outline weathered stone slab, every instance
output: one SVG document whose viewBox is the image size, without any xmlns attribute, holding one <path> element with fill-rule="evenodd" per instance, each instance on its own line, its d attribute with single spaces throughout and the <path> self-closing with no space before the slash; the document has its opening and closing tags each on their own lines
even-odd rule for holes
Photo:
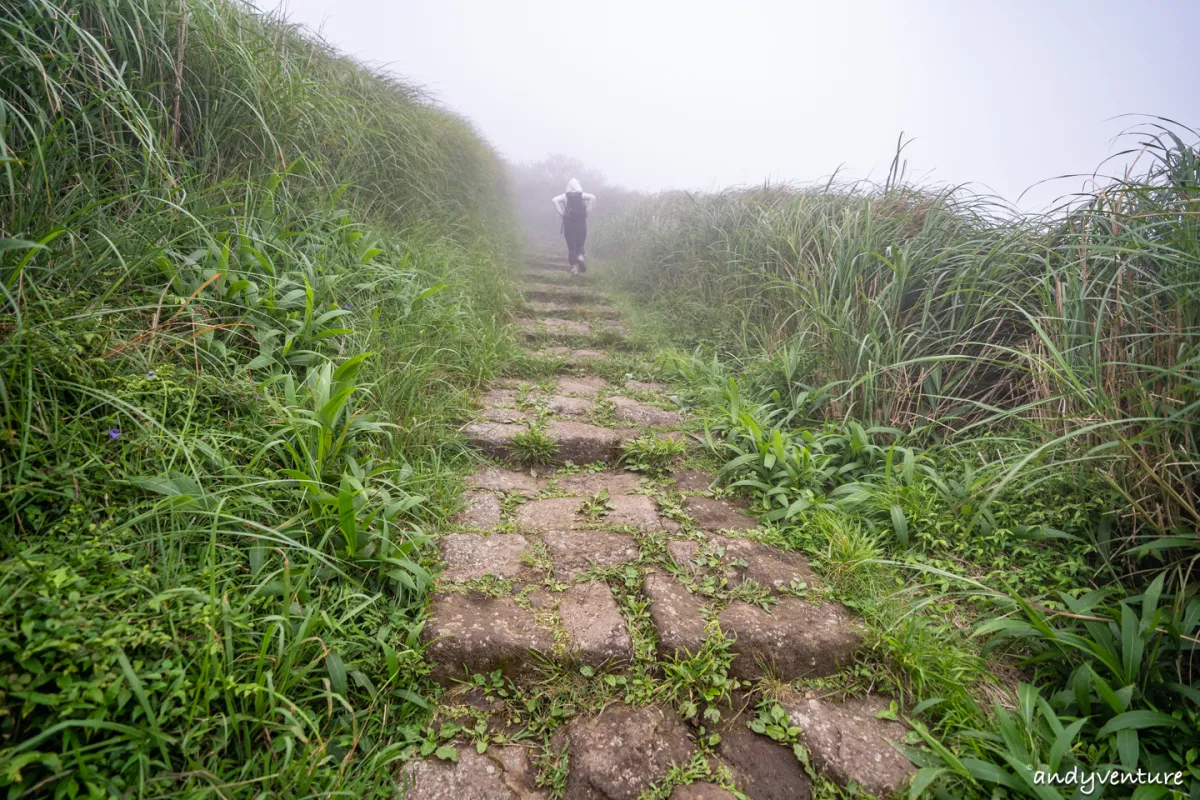
<svg viewBox="0 0 1200 800">
<path fill-rule="evenodd" d="M 513 389 L 492 389 L 484 394 L 481 400 L 482 404 L 486 407 L 515 407 L 518 405 L 517 396 L 517 391 Z"/>
<path fill-rule="evenodd" d="M 602 295 L 586 287 L 574 287 L 549 283 L 526 283 L 521 290 L 526 300 L 570 304 L 586 304 L 595 303 L 603 299 Z"/>
<path fill-rule="evenodd" d="M 757 527 L 757 520 L 743 512 L 727 500 L 702 497 L 687 497 L 682 504 L 682 508 L 691 518 L 698 529 L 712 532 L 724 530 L 740 531 L 751 530 Z"/>
<path fill-rule="evenodd" d="M 551 396 L 546 399 L 546 406 L 553 413 L 562 416 L 583 418 L 589 416 L 595 409 L 595 401 L 586 398 L 562 396 Z"/>
<path fill-rule="evenodd" d="M 584 336 L 590 332 L 590 328 L 588 324 L 582 321 L 551 317 L 548 317 L 541 320 L 541 327 L 552 334 Z"/>
<path fill-rule="evenodd" d="M 441 575 L 443 580 L 457 582 L 479 579 L 489 574 L 502 579 L 516 579 L 525 571 L 522 556 L 528 545 L 526 538 L 516 534 L 495 534 L 488 536 L 477 534 L 445 534 L 438 539 L 441 560 L 447 564 Z"/>
<path fill-rule="evenodd" d="M 680 785 L 673 788 L 668 800 L 736 800 L 736 795 L 714 784 L 704 783 L 694 783 L 686 785 Z"/>
<path fill-rule="evenodd" d="M 907 783 L 915 772 L 915 766 L 891 745 L 902 742 L 908 728 L 899 722 L 880 719 L 875 715 L 889 708 L 888 699 L 877 696 L 852 698 L 842 702 L 788 696 L 781 703 L 789 715 L 792 724 L 802 729 L 800 739 L 810 752 L 815 768 L 842 785 L 854 782 L 871 794 L 882 797 L 895 793 Z"/>
<path fill-rule="evenodd" d="M 572 800 L 634 800 L 653 783 L 663 779 L 672 765 L 683 765 L 695 751 L 686 726 L 673 712 L 656 706 L 636 708 L 615 702 L 593 717 L 576 716 L 566 726 L 570 770 L 565 795 Z"/>
<path fill-rule="evenodd" d="M 535 800 L 548 797 L 547 793 L 536 788 L 536 771 L 529 762 L 527 749 L 518 745 L 492 746 L 483 754 L 478 754 L 473 745 L 457 745 L 458 758 L 454 762 L 431 757 L 414 762 L 402 769 L 399 782 L 406 800 Z"/>
<path fill-rule="evenodd" d="M 847 610 L 838 604 L 827 603 L 817 606 L 795 597 L 785 597 L 768 612 L 761 607 L 740 601 L 732 602 L 718 617 L 722 631 L 736 640 L 733 649 L 737 654 L 731 667 L 731 674 L 740 679 L 754 679 L 764 676 L 763 663 L 770 673 L 786 681 L 804 677 L 823 677 L 834 673 L 850 661 L 862 642 L 853 619 Z"/>
<path fill-rule="evenodd" d="M 562 461 L 569 461 L 578 464 L 615 460 L 620 439 L 617 433 L 610 429 L 573 421 L 553 420 L 546 427 L 546 435 L 556 441 L 555 457 Z M 512 439 L 530 428 L 522 424 L 481 421 L 464 426 L 463 432 L 471 445 L 494 458 L 505 459 L 513 456 Z"/>
<path fill-rule="evenodd" d="M 595 320 L 600 321 L 615 319 L 620 317 L 620 312 L 611 306 L 599 304 L 571 304 L 559 302 L 543 302 L 533 301 L 524 303 L 524 311 L 527 316 L 589 321 Z"/>
<path fill-rule="evenodd" d="M 594 397 L 602 389 L 608 385 L 604 380 L 595 376 L 564 376 L 558 380 L 558 390 L 560 394 L 569 395 L 577 395 L 583 397 Z"/>
<path fill-rule="evenodd" d="M 490 457 L 502 459 L 509 458 L 511 451 L 511 441 L 514 436 L 528 430 L 528 426 L 521 424 L 512 424 L 486 421 L 473 423 L 464 427 L 462 431 L 470 444 Z"/>
<path fill-rule="evenodd" d="M 516 681 L 536 677 L 536 662 L 529 651 L 550 654 L 553 649 L 553 639 L 550 632 L 537 624 L 531 611 L 520 607 L 511 597 L 493 597 L 475 593 L 463 594 L 448 592 L 434 596 L 431 617 L 422 632 L 422 639 L 427 643 L 426 658 L 432 666 L 432 678 L 444 685 L 463 679 L 470 673 L 487 674 L 499 668 L 505 676 Z"/>
<path fill-rule="evenodd" d="M 518 527 L 522 530 L 538 533 L 557 530 L 566 531 L 582 519 L 577 513 L 581 502 L 578 498 L 552 498 L 528 502 L 517 508 L 516 519 Z"/>
<path fill-rule="evenodd" d="M 559 460 L 583 464 L 599 461 L 611 461 L 615 459 L 619 442 L 618 436 L 611 429 L 571 421 L 553 420 L 547 426 L 547 434 L 558 443 L 556 455 Z"/>
<path fill-rule="evenodd" d="M 654 382 L 647 382 L 631 379 L 624 384 L 625 388 L 634 391 L 652 394 L 665 395 L 669 392 L 669 388 L 665 384 Z"/>
<path fill-rule="evenodd" d="M 694 493 L 704 493 L 709 491 L 710 487 L 716 480 L 717 476 L 711 473 L 699 470 L 682 469 L 672 472 L 676 491 L 687 494 Z"/>
<path fill-rule="evenodd" d="M 579 512 L 583 499 L 577 497 L 544 499 L 525 503 L 517 510 L 517 522 L 520 529 L 534 532 L 542 532 L 554 530 L 566 530 L 579 525 L 631 526 L 642 532 L 660 530 L 661 526 L 656 507 L 650 498 L 642 495 L 616 495 L 609 498 L 610 509 L 607 514 L 594 518 L 583 517 Z"/>
<path fill-rule="evenodd" d="M 777 743 L 765 736 L 755 734 L 745 727 L 746 719 L 740 718 L 721 729 L 721 740 L 715 751 L 731 770 L 738 790 L 755 800 L 810 800 L 812 793 L 811 781 L 804 768 L 790 747 Z"/>
<path fill-rule="evenodd" d="M 533 495 L 540 491 L 546 483 L 545 479 L 537 477 L 523 471 L 493 468 L 487 468 L 471 475 L 467 480 L 467 484 L 470 488 L 474 489 L 506 493 L 517 493 L 529 496 Z"/>
<path fill-rule="evenodd" d="M 561 491 L 583 496 L 589 496 L 606 489 L 611 496 L 631 493 L 641 487 L 641 474 L 625 471 L 604 471 L 592 473 L 581 473 L 560 478 L 555 485 Z"/>
<path fill-rule="evenodd" d="M 738 566 L 730 570 L 730 586 L 737 586 L 744 580 L 750 580 L 777 591 L 785 591 L 795 586 L 815 587 L 820 581 L 801 554 L 781 550 L 755 540 L 716 535 L 710 537 L 711 544 L 724 551 L 726 560 L 744 562 L 746 566 Z"/>
<path fill-rule="evenodd" d="M 572 352 L 569 357 L 569 360 L 574 363 L 581 363 L 590 361 L 603 360 L 608 359 L 608 355 L 604 352 L 592 349 L 579 349 Z"/>
<path fill-rule="evenodd" d="M 559 530 L 547 532 L 543 540 L 552 559 L 555 579 L 561 582 L 570 582 L 578 574 L 592 567 L 609 567 L 624 564 L 638 559 L 639 551 L 636 540 L 631 535 L 605 531 L 578 530 L 572 531 Z"/>
<path fill-rule="evenodd" d="M 606 665 L 621 666 L 629 663 L 633 657 L 632 641 L 609 586 L 601 580 L 570 586 L 559 598 L 559 612 L 563 627 L 568 637 L 568 652 L 584 664 L 598 668 Z"/>
<path fill-rule="evenodd" d="M 670 556 L 676 564 L 691 572 L 696 572 L 700 569 L 695 562 L 700 553 L 700 547 L 698 542 L 691 540 L 672 540 L 667 543 L 666 548 Z"/>
<path fill-rule="evenodd" d="M 643 593 L 650 602 L 649 614 L 658 634 L 659 644 L 658 657 L 684 656 L 684 651 L 695 655 L 705 640 L 705 622 L 701 615 L 703 600 L 669 576 L 655 573 L 647 576 L 643 583 Z"/>
<path fill-rule="evenodd" d="M 641 532 L 650 532 L 662 529 L 662 524 L 658 514 L 657 507 L 651 498 L 643 495 L 617 495 L 610 496 L 609 503 L 611 510 L 601 518 L 603 524 L 615 526 L 630 526 Z"/>
<path fill-rule="evenodd" d="M 503 423 L 522 423 L 535 421 L 536 417 L 533 413 L 520 409 L 504 407 L 484 408 L 478 414 L 479 419 L 490 422 Z"/>
<path fill-rule="evenodd" d="M 517 325 L 529 335 L 576 336 L 585 336 L 589 334 L 590 329 L 587 323 L 581 321 L 550 317 L 539 320 L 521 319 L 516 321 Z"/>
<path fill-rule="evenodd" d="M 678 412 L 668 411 L 621 396 L 612 396 L 607 399 L 615 408 L 615 415 L 620 420 L 642 426 L 651 426 L 662 427 L 679 425 L 681 421 L 681 416 Z"/>
<path fill-rule="evenodd" d="M 505 389 L 514 390 L 524 388 L 531 389 L 536 386 L 535 382 L 529 380 L 524 378 L 514 377 L 500 378 L 492 382 L 491 388 L 496 389 Z"/>
<path fill-rule="evenodd" d="M 467 528 L 486 529 L 491 529 L 500 523 L 502 512 L 498 498 L 494 495 L 483 491 L 468 491 L 463 496 L 466 507 L 456 515 L 454 521 L 456 525 Z"/>
</svg>

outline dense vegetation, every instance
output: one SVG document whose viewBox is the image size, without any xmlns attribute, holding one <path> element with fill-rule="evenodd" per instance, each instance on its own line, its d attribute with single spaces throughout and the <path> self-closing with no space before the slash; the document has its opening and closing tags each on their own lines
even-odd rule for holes
<svg viewBox="0 0 1200 800">
<path fill-rule="evenodd" d="M 469 126 L 402 83 L 358 65 L 281 20 L 226 0 L 0 0 L 0 538 L 0 784 L 10 796 L 298 796 L 338 790 L 361 797 L 394 794 L 388 765 L 418 733 L 420 660 L 415 625 L 428 579 L 420 553 L 427 529 L 450 513 L 462 448 L 453 431 L 473 390 L 508 353 L 500 315 L 513 297 L 508 268 L 516 256 L 502 164 Z"/>
<path fill-rule="evenodd" d="M 940 797 L 1066 797 L 1073 789 L 1036 784 L 1028 768 L 1184 772 L 1178 797 L 1200 794 L 1200 599 L 1196 576 L 1200 496 L 1200 152 L 1179 127 L 1152 124 L 1139 133 L 1150 168 L 1044 217 L 1017 217 L 975 195 L 907 185 L 897 162 L 886 184 L 763 187 L 706 195 L 663 193 L 608 219 L 595 239 L 614 266 L 610 278 L 674 355 L 668 358 L 706 424 L 729 483 L 750 493 L 784 536 L 815 558 L 844 600 L 860 610 L 871 627 L 877 662 L 844 677 L 843 689 L 876 681 L 896 694 L 928 744 L 913 795 L 928 787 Z M 1168 796 L 1160 785 L 1138 789 L 1138 798 Z M 1131 794 L 1126 786 L 1106 788 L 1106 797 Z"/>
</svg>

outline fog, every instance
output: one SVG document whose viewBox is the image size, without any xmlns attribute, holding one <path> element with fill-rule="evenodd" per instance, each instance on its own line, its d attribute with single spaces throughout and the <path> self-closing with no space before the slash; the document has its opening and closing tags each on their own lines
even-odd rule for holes
<svg viewBox="0 0 1200 800">
<path fill-rule="evenodd" d="M 444 104 L 471 119 L 505 157 L 518 163 L 558 153 L 577 159 L 615 183 L 637 190 L 715 189 L 734 184 L 825 178 L 836 171 L 845 178 L 885 178 L 900 132 L 912 140 L 903 152 L 912 178 L 937 184 L 965 184 L 1000 196 L 1034 211 L 1086 185 L 1080 177 L 1032 186 L 1060 174 L 1092 173 L 1102 161 L 1133 143 L 1113 136 L 1145 118 L 1116 118 L 1126 114 L 1156 114 L 1195 127 L 1200 123 L 1200 51 L 1193 38 L 1200 25 L 1200 2 L 916 2 L 798 2 L 794 0 L 609 0 L 605 2 L 441 0 L 420 3 L 385 0 L 285 0 L 285 13 L 361 60 L 382 66 L 432 91 Z M 1119 171 L 1127 159 L 1117 158 L 1104 171 Z"/>
</svg>

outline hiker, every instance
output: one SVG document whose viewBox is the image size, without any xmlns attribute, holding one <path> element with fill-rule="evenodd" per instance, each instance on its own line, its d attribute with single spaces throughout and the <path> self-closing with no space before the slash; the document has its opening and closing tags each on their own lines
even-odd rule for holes
<svg viewBox="0 0 1200 800">
<path fill-rule="evenodd" d="M 595 201 L 595 196 L 584 192 L 577 179 L 573 178 L 568 182 L 565 193 L 555 197 L 552 201 L 562 221 L 561 231 L 565 237 L 568 249 L 569 274 L 574 275 L 586 271 L 586 260 L 584 254 L 584 248 L 587 232 L 587 217 Z"/>
</svg>

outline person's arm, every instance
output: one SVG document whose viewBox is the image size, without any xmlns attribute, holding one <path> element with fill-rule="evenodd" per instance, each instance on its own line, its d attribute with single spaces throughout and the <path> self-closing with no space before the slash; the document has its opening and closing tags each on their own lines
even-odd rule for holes
<svg viewBox="0 0 1200 800">
<path fill-rule="evenodd" d="M 593 208 L 596 199 L 595 195 L 585 192 L 582 197 L 587 211 L 590 214 Z"/>
<path fill-rule="evenodd" d="M 559 216 L 561 216 L 565 213 L 566 199 L 565 194 L 553 197 L 552 202 Z"/>
</svg>

